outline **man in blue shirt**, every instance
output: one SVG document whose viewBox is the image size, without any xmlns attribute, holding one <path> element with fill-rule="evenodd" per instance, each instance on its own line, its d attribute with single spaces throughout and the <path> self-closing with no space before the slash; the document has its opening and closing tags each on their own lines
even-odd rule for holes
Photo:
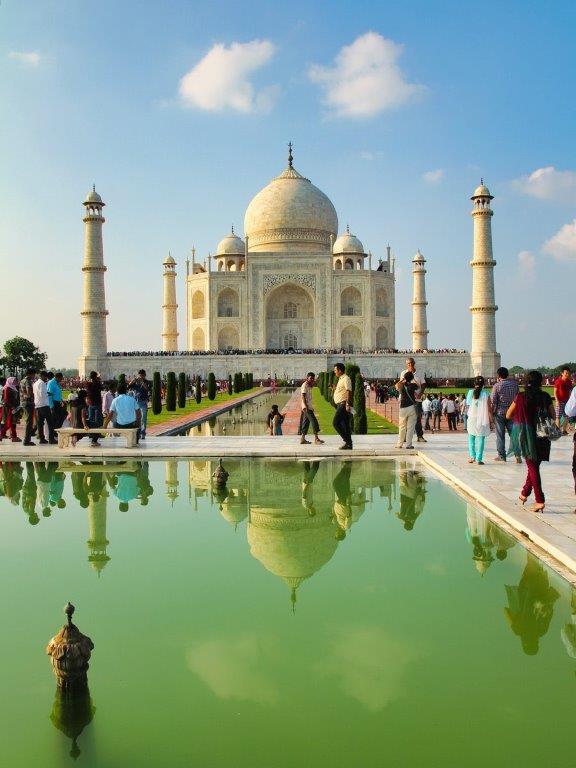
<svg viewBox="0 0 576 768">
<path fill-rule="evenodd" d="M 58 429 L 61 427 L 66 415 L 66 412 L 63 403 L 61 384 L 64 375 L 60 372 L 57 372 L 54 376 L 50 378 L 47 384 L 47 391 L 49 404 L 52 414 L 54 428 Z"/>
<path fill-rule="evenodd" d="M 125 429 L 140 427 L 140 423 L 141 415 L 140 408 L 135 398 L 127 394 L 127 387 L 125 383 L 118 386 L 118 394 L 113 400 L 110 406 L 110 410 L 105 419 L 104 428 L 113 419 L 116 428 Z"/>
</svg>

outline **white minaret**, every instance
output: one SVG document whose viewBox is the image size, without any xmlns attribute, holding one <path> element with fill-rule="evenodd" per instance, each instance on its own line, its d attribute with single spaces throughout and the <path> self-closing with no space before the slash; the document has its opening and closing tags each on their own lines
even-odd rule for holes
<svg viewBox="0 0 576 768">
<path fill-rule="evenodd" d="M 419 249 L 413 258 L 413 299 L 412 303 L 413 311 L 412 334 L 412 351 L 428 350 L 428 345 L 427 312 L 426 308 L 428 303 L 426 299 L 425 280 L 426 270 L 425 266 L 426 260 Z"/>
<path fill-rule="evenodd" d="M 488 377 L 494 376 L 501 360 L 496 350 L 496 331 L 495 314 L 498 308 L 495 303 L 494 278 L 494 267 L 496 263 L 493 258 L 491 223 L 493 212 L 489 202 L 494 198 L 482 181 L 472 195 L 473 209 L 471 213 L 474 223 L 474 235 L 473 258 L 470 264 L 472 268 L 472 302 L 470 309 L 472 316 L 471 373 Z"/>
<path fill-rule="evenodd" d="M 105 296 L 105 276 L 106 268 L 104 264 L 102 226 L 105 220 L 101 212 L 105 204 L 93 186 L 83 203 L 85 210 L 83 221 L 85 225 L 83 276 L 83 309 L 81 313 L 83 321 L 83 351 L 79 362 L 80 374 L 84 375 L 94 368 L 105 374 L 107 346 L 106 318 L 107 314 Z"/>
<path fill-rule="evenodd" d="M 176 289 L 176 262 L 170 254 L 163 263 L 164 268 L 163 331 L 162 335 L 163 343 L 163 351 L 168 351 L 173 352 L 178 350 L 177 314 Z"/>
</svg>

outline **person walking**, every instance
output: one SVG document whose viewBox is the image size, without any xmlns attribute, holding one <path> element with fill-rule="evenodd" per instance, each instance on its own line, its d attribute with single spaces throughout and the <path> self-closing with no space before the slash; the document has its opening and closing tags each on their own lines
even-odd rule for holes
<svg viewBox="0 0 576 768">
<path fill-rule="evenodd" d="M 413 449 L 413 437 L 415 430 L 417 418 L 415 398 L 418 386 L 414 381 L 414 374 L 410 371 L 406 371 L 403 376 L 395 385 L 400 397 L 399 410 L 399 430 L 396 448 L 403 448 L 406 440 L 406 449 Z"/>
<path fill-rule="evenodd" d="M 432 395 L 427 395 L 422 400 L 422 413 L 424 421 L 424 431 L 434 431 L 430 423 L 431 419 L 433 415 L 432 404 Z"/>
<path fill-rule="evenodd" d="M 127 394 L 127 388 L 126 384 L 118 384 L 118 394 L 113 400 L 110 406 L 110 410 L 104 422 L 104 428 L 113 418 L 115 428 L 122 429 L 138 428 L 138 433 L 136 438 L 137 444 L 139 439 L 141 414 L 137 399 Z"/>
<path fill-rule="evenodd" d="M 442 410 L 446 417 L 449 431 L 456 431 L 457 427 L 455 421 L 456 411 L 455 398 L 453 393 L 447 397 L 443 400 Z"/>
<path fill-rule="evenodd" d="M 486 437 L 491 433 L 492 421 L 488 392 L 484 389 L 485 381 L 482 376 L 477 376 L 474 381 L 474 388 L 468 391 L 466 398 L 468 408 L 467 417 L 467 424 L 469 455 L 468 463 L 484 464 L 483 457 Z"/>
<path fill-rule="evenodd" d="M 17 420 L 17 411 L 19 407 L 19 400 L 18 383 L 16 377 L 12 376 L 7 378 L 3 390 L 3 413 L 1 437 L 3 440 L 10 432 L 11 442 L 21 442 L 21 438 L 17 436 L 16 428 Z"/>
<path fill-rule="evenodd" d="M 34 403 L 36 411 L 36 419 L 38 435 L 40 444 L 56 443 L 52 416 L 47 389 L 48 377 L 47 371 L 41 371 L 38 378 L 33 385 L 34 399 Z M 48 439 L 46 439 L 44 426 L 47 425 Z"/>
<path fill-rule="evenodd" d="M 142 369 L 138 371 L 138 376 L 128 385 L 128 389 L 133 391 L 139 407 L 141 415 L 140 439 L 145 439 L 146 435 L 148 404 L 151 396 L 152 382 L 146 379 L 146 371 Z"/>
<path fill-rule="evenodd" d="M 301 444 L 311 444 L 306 438 L 310 425 L 313 431 L 315 444 L 322 444 L 325 442 L 319 438 L 320 427 L 313 408 L 312 391 L 315 381 L 315 374 L 309 371 L 300 389 L 301 397 L 301 413 L 300 426 Z"/>
<path fill-rule="evenodd" d="M 336 363 L 334 366 L 334 371 L 337 381 L 333 391 L 333 398 L 336 409 L 333 421 L 333 426 L 344 442 L 339 450 L 350 450 L 353 448 L 350 418 L 350 414 L 352 401 L 352 383 L 350 378 L 345 372 L 345 367 L 343 363 Z"/>
<path fill-rule="evenodd" d="M 99 375 L 96 371 L 91 371 L 89 379 L 86 385 L 88 408 L 88 420 L 90 427 L 95 428 L 102 426 L 103 420 L 101 408 L 102 396 L 102 382 Z"/>
<path fill-rule="evenodd" d="M 504 367 L 500 367 L 497 371 L 497 380 L 492 389 L 490 398 L 491 402 L 491 407 L 495 425 L 496 433 L 496 441 L 497 455 L 493 461 L 506 462 L 506 456 L 505 439 L 506 431 L 511 437 L 513 425 L 513 421 L 506 418 L 507 411 L 519 392 L 519 386 L 516 380 L 509 378 L 509 373 L 508 369 Z M 521 464 L 522 460 L 519 452 L 516 456 L 517 463 Z"/>
<path fill-rule="evenodd" d="M 441 394 L 438 394 L 434 396 L 432 403 L 433 421 L 433 432 L 441 430 L 442 404 Z"/>
<path fill-rule="evenodd" d="M 406 358 L 406 369 L 399 375 L 402 380 L 407 372 L 411 372 L 413 376 L 413 381 L 417 386 L 414 403 L 416 414 L 416 419 L 415 430 L 418 442 L 427 442 L 423 435 L 422 418 L 423 409 L 422 408 L 422 399 L 426 385 L 425 381 L 417 376 L 415 361 L 413 357 Z"/>
<path fill-rule="evenodd" d="M 61 386 L 63 378 L 63 374 L 57 371 L 47 384 L 47 393 L 52 416 L 53 426 L 54 429 L 59 429 L 62 425 L 66 416 L 66 410 L 64 406 Z"/>
<path fill-rule="evenodd" d="M 35 369 L 30 368 L 26 372 L 25 376 L 20 383 L 20 403 L 24 410 L 25 424 L 25 432 L 23 445 L 28 446 L 36 445 L 31 440 L 34 428 L 34 417 L 35 413 L 34 394 L 33 386 L 36 372 Z"/>
<path fill-rule="evenodd" d="M 549 461 L 551 442 L 547 437 L 538 437 L 536 433 L 536 426 L 539 416 L 543 413 L 554 419 L 556 414 L 550 395 L 541 389 L 542 385 L 542 374 L 534 370 L 527 374 L 524 388 L 524 392 L 520 392 L 508 409 L 506 418 L 514 420 L 513 439 L 518 442 L 514 452 L 519 451 L 525 459 L 527 467 L 527 476 L 523 487 L 519 495 L 521 503 L 525 503 L 533 491 L 536 502 L 530 511 L 541 512 L 545 507 L 545 498 L 541 483 L 540 466 L 542 461 Z"/>
<path fill-rule="evenodd" d="M 564 412 L 566 417 L 572 419 L 576 418 L 576 387 L 574 387 L 565 406 Z M 573 445 L 572 472 L 574 483 L 575 494 L 576 492 L 576 430 L 573 436 Z"/>
<path fill-rule="evenodd" d="M 573 388 L 573 384 L 571 378 L 571 369 L 566 365 L 562 370 L 560 375 L 554 382 L 554 392 L 556 403 L 556 422 L 559 429 L 561 429 L 564 435 L 568 435 L 568 423 L 564 413 L 566 404 L 568 401 Z"/>
</svg>

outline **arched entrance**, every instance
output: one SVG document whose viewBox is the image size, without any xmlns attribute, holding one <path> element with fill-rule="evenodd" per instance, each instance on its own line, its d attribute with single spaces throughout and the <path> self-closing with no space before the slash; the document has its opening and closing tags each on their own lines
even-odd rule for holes
<svg viewBox="0 0 576 768">
<path fill-rule="evenodd" d="M 204 330 L 198 326 L 193 332 L 192 337 L 192 349 L 195 351 L 205 351 L 205 337 Z"/>
<path fill-rule="evenodd" d="M 218 335 L 218 349 L 221 351 L 232 349 L 234 350 L 239 349 L 240 343 L 238 329 L 232 326 L 226 326 L 221 329 Z"/>
<path fill-rule="evenodd" d="M 376 347 L 379 349 L 385 349 L 389 348 L 389 336 L 387 327 L 381 326 L 377 328 L 376 335 Z"/>
<path fill-rule="evenodd" d="M 341 335 L 341 345 L 343 350 L 349 353 L 356 352 L 361 350 L 361 330 L 356 326 L 349 325 L 343 329 Z"/>
<path fill-rule="evenodd" d="M 314 303 L 310 295 L 303 287 L 289 283 L 277 287 L 269 295 L 266 301 L 266 349 L 311 348 L 315 346 L 314 311 Z"/>
</svg>

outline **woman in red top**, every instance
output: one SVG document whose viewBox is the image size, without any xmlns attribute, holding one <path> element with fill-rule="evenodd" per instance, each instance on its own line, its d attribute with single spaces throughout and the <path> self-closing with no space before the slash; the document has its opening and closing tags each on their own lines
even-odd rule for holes
<svg viewBox="0 0 576 768">
<path fill-rule="evenodd" d="M 563 434 L 568 434 L 568 422 L 564 412 L 567 401 L 568 402 L 573 386 L 570 368 L 564 367 L 561 372 L 561 374 L 554 382 L 554 391 L 556 402 L 556 420 L 557 426 L 563 430 Z"/>
<path fill-rule="evenodd" d="M 527 467 L 527 476 L 519 497 L 523 505 L 534 490 L 535 503 L 531 511 L 536 512 L 544 512 L 545 504 L 545 499 L 541 484 L 540 465 L 542 461 L 549 461 L 551 442 L 548 438 L 538 437 L 536 433 L 536 424 L 539 412 L 543 410 L 553 419 L 555 414 L 554 409 L 550 395 L 541 389 L 542 381 L 542 374 L 537 371 L 531 371 L 527 376 L 525 382 L 525 391 L 518 394 L 506 413 L 506 418 L 514 420 L 512 445 L 511 449 L 517 456 L 520 452 L 525 459 Z"/>
</svg>

